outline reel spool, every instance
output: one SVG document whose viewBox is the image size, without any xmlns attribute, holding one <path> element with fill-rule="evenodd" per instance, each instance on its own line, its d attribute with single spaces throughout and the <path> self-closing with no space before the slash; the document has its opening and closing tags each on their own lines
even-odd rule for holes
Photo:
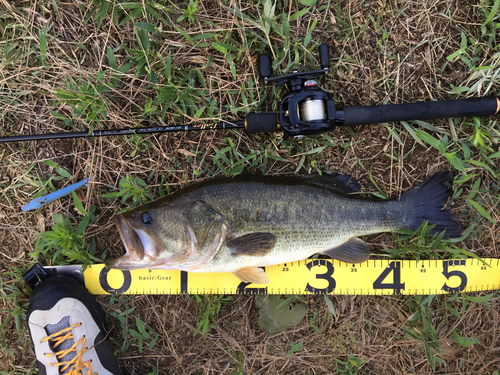
<svg viewBox="0 0 500 375">
<path fill-rule="evenodd" d="M 307 99 L 299 104 L 299 119 L 306 122 L 315 121 L 324 121 L 326 118 L 326 108 L 325 104 L 323 100 L 315 99 Z"/>
</svg>

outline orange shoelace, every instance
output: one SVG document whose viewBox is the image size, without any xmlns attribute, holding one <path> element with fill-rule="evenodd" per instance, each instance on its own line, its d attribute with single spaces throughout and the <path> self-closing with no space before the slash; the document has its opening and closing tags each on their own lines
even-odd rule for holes
<svg viewBox="0 0 500 375">
<path fill-rule="evenodd" d="M 89 349 L 85 347 L 86 338 L 83 335 L 79 340 L 74 342 L 70 348 L 61 350 L 55 353 L 45 353 L 46 356 L 51 357 L 56 356 L 58 360 L 62 358 L 74 350 L 76 353 L 75 357 L 68 361 L 59 362 L 49 364 L 52 366 L 62 366 L 60 372 L 64 373 L 70 367 L 70 371 L 66 374 L 71 375 L 81 375 L 84 368 L 88 369 L 88 375 L 97 375 L 97 373 L 92 373 L 91 360 L 86 362 L 82 361 L 83 353 Z M 77 323 L 42 339 L 41 342 L 50 341 L 54 342 L 53 347 L 54 349 L 63 342 L 69 339 L 74 339 L 72 329 L 81 326 L 81 323 Z M 79 350 L 77 348 L 80 344 L 81 346 Z"/>
</svg>

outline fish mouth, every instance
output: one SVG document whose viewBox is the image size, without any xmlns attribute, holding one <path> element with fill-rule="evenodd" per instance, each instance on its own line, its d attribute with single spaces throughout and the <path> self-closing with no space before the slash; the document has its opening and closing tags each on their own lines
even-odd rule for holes
<svg viewBox="0 0 500 375">
<path fill-rule="evenodd" d="M 133 228 L 126 219 L 122 215 L 118 215 L 114 221 L 126 250 L 126 254 L 120 257 L 106 261 L 106 265 L 111 268 L 118 268 L 124 270 L 128 270 L 140 268 L 145 268 L 156 261 L 157 251 L 157 240 L 144 230 Z"/>
</svg>

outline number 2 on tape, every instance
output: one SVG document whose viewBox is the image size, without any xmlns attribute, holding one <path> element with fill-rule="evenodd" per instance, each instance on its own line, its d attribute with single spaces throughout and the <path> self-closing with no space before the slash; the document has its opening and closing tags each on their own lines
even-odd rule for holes
<svg viewBox="0 0 500 375">
<path fill-rule="evenodd" d="M 267 287 L 262 288 L 248 287 L 252 283 L 244 282 L 243 281 L 238 284 L 236 291 L 237 294 L 250 294 L 248 295 L 257 294 L 267 294 Z M 264 271 L 265 273 L 265 267 L 261 267 Z"/>
</svg>

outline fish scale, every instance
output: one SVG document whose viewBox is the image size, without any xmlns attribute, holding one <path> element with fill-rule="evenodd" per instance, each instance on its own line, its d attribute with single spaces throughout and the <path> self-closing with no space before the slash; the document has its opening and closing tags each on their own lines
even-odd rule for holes
<svg viewBox="0 0 500 375">
<path fill-rule="evenodd" d="M 261 221 L 249 220 L 243 224 L 235 225 L 231 220 L 232 214 L 231 209 L 226 217 L 230 228 L 239 228 L 233 234 L 238 236 L 253 232 L 267 231 L 276 234 L 278 239 L 273 249 L 264 256 L 260 257 L 243 256 L 234 257 L 230 248 L 223 245 L 211 263 L 197 272 L 223 272 L 229 269 L 236 269 L 249 266 L 263 266 L 272 264 L 276 262 L 281 263 L 305 259 L 315 253 L 319 253 L 337 246 L 354 237 L 403 228 L 404 222 L 403 210 L 398 208 L 404 204 L 395 201 L 381 202 L 369 202 L 340 197 L 322 188 L 311 186 L 301 187 L 301 191 L 297 191 L 296 186 L 293 190 L 277 185 L 272 187 L 266 186 L 251 187 L 250 191 L 255 190 L 257 194 L 249 194 L 244 200 L 237 202 L 248 210 L 256 210 L 266 213 L 266 211 L 275 212 L 275 221 Z M 276 204 L 267 206 L 259 197 L 259 192 L 263 187 L 274 195 L 288 199 L 278 198 Z M 212 207 L 216 207 L 223 197 L 211 201 L 210 197 L 216 191 L 207 191 L 207 195 L 203 198 Z M 397 211 L 401 215 L 394 215 L 389 221 L 386 212 Z M 220 210 L 221 214 L 225 212 L 226 205 L 222 204 Z"/>
</svg>

